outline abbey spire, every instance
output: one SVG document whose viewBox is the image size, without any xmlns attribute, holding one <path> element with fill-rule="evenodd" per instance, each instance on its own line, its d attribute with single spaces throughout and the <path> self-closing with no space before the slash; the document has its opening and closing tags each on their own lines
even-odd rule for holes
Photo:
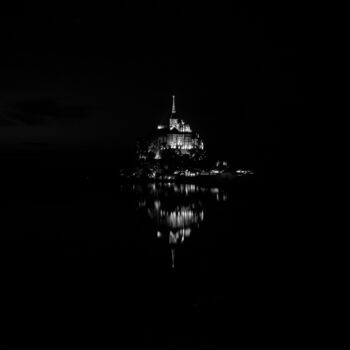
<svg viewBox="0 0 350 350">
<path fill-rule="evenodd" d="M 175 95 L 172 95 L 173 100 L 172 107 L 172 114 L 175 114 L 176 113 L 175 104 Z"/>
</svg>

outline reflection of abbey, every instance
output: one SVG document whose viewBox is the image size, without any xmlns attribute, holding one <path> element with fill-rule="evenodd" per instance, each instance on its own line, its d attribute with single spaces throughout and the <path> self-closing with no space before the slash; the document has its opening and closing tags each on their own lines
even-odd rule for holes
<svg viewBox="0 0 350 350">
<path fill-rule="evenodd" d="M 155 154 L 155 159 L 161 159 L 161 151 L 167 148 L 175 149 L 179 150 L 183 154 L 190 154 L 191 150 L 197 149 L 204 150 L 204 145 L 198 134 L 193 132 L 189 124 L 185 123 L 182 119 L 180 119 L 176 112 L 175 105 L 175 97 L 173 94 L 173 101 L 171 114 L 167 124 L 158 125 L 156 133 L 154 138 L 149 146 L 149 150 Z"/>
</svg>

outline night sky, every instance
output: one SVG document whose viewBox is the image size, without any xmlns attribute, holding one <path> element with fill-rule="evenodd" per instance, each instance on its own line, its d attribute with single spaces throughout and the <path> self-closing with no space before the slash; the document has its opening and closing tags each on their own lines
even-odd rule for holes
<svg viewBox="0 0 350 350">
<path fill-rule="evenodd" d="M 146 338 L 167 348 L 164 339 L 194 334 L 194 338 L 221 340 L 225 332 L 231 344 L 282 344 L 293 340 L 303 314 L 305 282 L 311 279 L 304 256 L 310 258 L 307 239 L 295 229 L 290 192 L 293 186 L 284 180 L 281 161 L 289 161 L 282 149 L 284 130 L 295 127 L 302 111 L 306 91 L 303 47 L 306 43 L 304 8 L 294 8 L 287 4 L 275 6 L 228 4 L 217 2 L 143 1 L 141 5 L 129 0 L 107 8 L 97 2 L 66 6 L 49 1 L 45 7 L 31 5 L 8 12 L 0 11 L 0 144 L 1 224 L 0 229 L 3 296 L 1 349 L 23 348 L 32 343 L 37 349 L 106 348 L 108 342 L 117 346 L 124 337 L 129 344 Z M 199 133 L 212 160 L 228 160 L 233 169 L 244 168 L 253 170 L 256 175 L 239 177 L 228 186 L 228 201 L 218 203 L 220 181 L 207 185 L 211 199 L 207 201 L 200 182 L 194 187 L 202 190 L 187 196 L 167 197 L 168 187 L 157 195 L 141 194 L 139 185 L 131 187 L 136 191 L 123 192 L 118 170 L 132 164 L 137 139 L 153 131 L 159 122 L 170 115 L 173 93 L 176 97 L 176 112 Z M 176 270 L 170 272 L 171 255 L 168 237 L 158 241 L 156 223 L 151 221 L 142 202 L 155 207 L 159 196 L 164 202 L 164 208 L 185 208 L 205 210 L 203 226 L 194 228 L 191 238 L 178 249 Z M 209 348 L 224 348 L 208 342 Z"/>
<path fill-rule="evenodd" d="M 54 7 L 22 9 L 10 14 L 0 13 L 1 52 L 0 59 L 0 152 L 49 152 L 82 150 L 113 153 L 117 160 L 130 155 L 137 137 L 144 136 L 155 128 L 158 122 L 170 113 L 172 93 L 177 95 L 177 110 L 203 137 L 209 152 L 231 159 L 264 159 L 279 148 L 282 122 L 291 122 L 302 101 L 298 89 L 301 61 L 299 42 L 301 35 L 301 17 L 296 16 L 297 10 L 285 7 L 254 7 L 207 5 L 163 5 L 147 2 L 141 6 L 134 4 L 120 4 L 113 8 L 91 6 L 63 8 Z"/>
</svg>

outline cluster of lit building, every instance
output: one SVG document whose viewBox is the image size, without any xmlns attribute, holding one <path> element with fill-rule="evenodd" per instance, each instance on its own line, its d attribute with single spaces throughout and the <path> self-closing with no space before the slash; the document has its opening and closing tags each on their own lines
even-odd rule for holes
<svg viewBox="0 0 350 350">
<path fill-rule="evenodd" d="M 204 144 L 198 133 L 194 133 L 192 129 L 189 124 L 185 123 L 182 119 L 180 119 L 176 112 L 175 101 L 175 95 L 173 95 L 173 101 L 171 114 L 169 119 L 166 124 L 161 124 L 157 126 L 157 130 L 153 139 L 149 147 L 149 151 L 153 151 L 155 155 L 155 159 L 161 159 L 161 150 L 168 148 L 175 149 L 179 150 L 182 154 L 188 154 L 190 150 L 197 148 L 203 150 L 204 148 Z"/>
<path fill-rule="evenodd" d="M 122 169 L 120 173 L 122 178 L 137 179 L 146 179 L 158 181 L 170 181 L 181 180 L 187 178 L 199 178 L 207 180 L 210 177 L 219 180 L 230 181 L 238 177 L 255 174 L 250 170 L 246 169 L 241 169 L 233 170 L 226 160 L 217 160 L 214 166 L 209 166 L 203 142 L 199 135 L 192 130 L 191 126 L 179 117 L 176 111 L 175 100 L 175 95 L 173 95 L 171 114 L 166 122 L 158 125 L 150 137 L 141 138 L 137 143 L 136 148 L 136 154 L 139 161 L 136 167 L 129 169 Z M 161 159 L 164 161 L 157 161 Z"/>
</svg>

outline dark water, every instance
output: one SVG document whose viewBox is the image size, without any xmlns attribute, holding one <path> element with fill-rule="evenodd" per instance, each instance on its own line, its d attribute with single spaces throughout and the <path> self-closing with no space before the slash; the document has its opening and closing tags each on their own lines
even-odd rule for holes
<svg viewBox="0 0 350 350">
<path fill-rule="evenodd" d="M 228 337 L 232 343 L 247 345 L 276 340 L 275 335 L 283 303 L 279 304 L 284 287 L 280 256 L 285 253 L 284 241 L 270 223 L 277 212 L 255 177 L 240 180 L 228 187 L 168 183 L 158 184 L 105 183 L 84 178 L 72 189 L 59 184 L 48 184 L 46 189 L 30 188 L 25 192 L 7 193 L 7 200 L 2 212 L 2 256 L 5 315 L 6 344 L 16 347 L 24 342 L 42 348 L 73 348 L 118 346 L 123 342 L 173 348 L 186 346 L 212 348 Z"/>
</svg>

